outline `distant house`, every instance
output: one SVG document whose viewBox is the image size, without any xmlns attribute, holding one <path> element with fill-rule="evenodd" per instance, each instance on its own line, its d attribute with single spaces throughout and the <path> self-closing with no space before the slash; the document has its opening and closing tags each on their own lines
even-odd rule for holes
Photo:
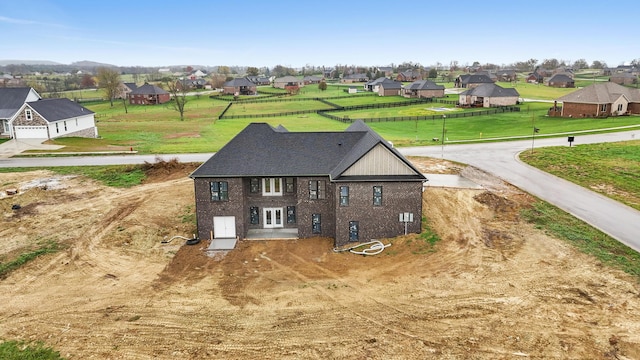
<svg viewBox="0 0 640 360">
<path fill-rule="evenodd" d="M 609 79 L 609 81 L 617 84 L 624 85 L 633 85 L 638 83 L 638 77 L 629 72 L 623 72 L 621 73 L 616 73 L 611 75 Z"/>
<path fill-rule="evenodd" d="M 166 91 L 159 87 L 151 84 L 145 83 L 145 84 L 137 88 L 129 93 L 129 100 L 130 104 L 149 105 L 153 105 L 165 103 L 170 101 L 170 94 Z"/>
<path fill-rule="evenodd" d="M 476 71 L 475 75 L 484 75 L 488 76 L 491 80 L 491 81 L 495 83 L 497 80 L 498 82 L 498 77 L 495 73 L 486 70 Z"/>
<path fill-rule="evenodd" d="M 498 85 L 492 83 L 490 84 L 482 84 L 465 91 L 459 94 L 459 102 L 460 106 L 473 106 L 484 107 L 507 106 L 518 104 L 519 94 L 515 88 L 503 88 Z"/>
<path fill-rule="evenodd" d="M 0 87 L 0 136 L 11 137 L 13 133 L 10 125 L 10 121 L 25 103 L 35 101 L 41 99 L 40 95 L 31 87 L 5 88 Z"/>
<path fill-rule="evenodd" d="M 356 121 L 343 132 L 290 132 L 282 126 L 275 128 L 265 123 L 251 123 L 189 176 L 194 180 L 195 205 L 198 239 L 213 239 L 210 248 L 232 249 L 238 239 L 265 238 L 296 238 L 333 237 L 335 246 L 397 236 L 406 232 L 417 233 L 421 231 L 423 182 L 427 181 L 423 174 L 392 146 L 361 121 Z"/>
<path fill-rule="evenodd" d="M 50 139 L 62 137 L 82 137 L 95 138 L 99 135 L 95 123 L 94 112 L 66 98 L 58 98 L 56 99 L 43 99 L 24 103 L 22 106 L 9 122 L 11 133 L 11 137 L 18 139 L 30 138 L 45 139 Z"/>
<path fill-rule="evenodd" d="M 236 78 L 224 83 L 223 88 L 223 94 L 228 94 L 237 96 L 238 95 L 257 95 L 257 85 L 245 78 Z"/>
<path fill-rule="evenodd" d="M 393 73 L 393 68 L 389 66 L 381 66 L 383 67 L 378 67 L 376 68 L 376 72 L 380 72 L 386 77 L 390 77 Z"/>
<path fill-rule="evenodd" d="M 271 83 L 270 79 L 268 77 L 262 76 L 247 76 L 246 79 L 250 81 L 256 85 L 260 86 L 265 85 L 270 85 Z"/>
<path fill-rule="evenodd" d="M 304 85 L 315 84 L 319 84 L 322 80 L 322 78 L 317 76 L 305 76 L 303 79 L 303 81 Z"/>
<path fill-rule="evenodd" d="M 517 79 L 517 75 L 516 70 L 510 69 L 503 69 L 496 71 L 497 81 L 504 82 L 509 82 L 516 81 Z"/>
<path fill-rule="evenodd" d="M 405 86 L 402 92 L 402 96 L 409 98 L 431 98 L 438 97 L 436 98 L 444 97 L 445 86 L 439 85 L 429 80 L 419 80 Z"/>
<path fill-rule="evenodd" d="M 494 83 L 488 75 L 484 74 L 463 74 L 458 76 L 454 82 L 455 87 L 462 88 L 472 88 L 482 84 L 492 84 Z"/>
<path fill-rule="evenodd" d="M 184 91 L 196 89 L 204 89 L 206 84 L 206 80 L 202 78 L 184 78 L 176 80 L 176 85 L 177 89 L 184 90 Z"/>
<path fill-rule="evenodd" d="M 276 88 L 295 90 L 299 88 L 304 86 L 304 83 L 301 79 L 294 76 L 283 76 L 285 77 L 281 77 L 274 79 L 273 83 L 273 87 Z"/>
<path fill-rule="evenodd" d="M 342 84 L 343 83 L 347 83 L 362 82 L 366 82 L 369 80 L 366 74 L 350 74 L 345 76 L 341 79 Z"/>
<path fill-rule="evenodd" d="M 575 83 L 572 77 L 568 76 L 567 74 L 559 73 L 558 74 L 554 74 L 552 77 L 547 80 L 547 86 L 551 87 L 564 88 L 571 88 L 575 87 Z"/>
<path fill-rule="evenodd" d="M 379 77 L 379 78 L 372 80 L 368 81 L 364 84 L 364 88 L 366 91 L 377 92 L 378 92 L 379 88 L 379 84 L 384 81 L 389 79 L 385 77 Z"/>
<path fill-rule="evenodd" d="M 115 98 L 120 99 L 128 99 L 131 92 L 137 88 L 137 84 L 128 82 L 126 83 L 121 83 L 117 89 Z"/>
<path fill-rule="evenodd" d="M 402 83 L 394 80 L 386 79 L 378 84 L 378 96 L 396 96 L 401 95 L 402 87 Z"/>
<path fill-rule="evenodd" d="M 549 112 L 549 116 L 556 116 L 577 118 L 592 117 L 596 118 L 601 117 L 616 116 L 630 114 L 640 114 L 640 89 L 634 89 L 610 82 L 603 82 L 601 83 L 595 83 L 558 98 L 556 102 Z M 563 104 L 558 108 L 558 103 Z"/>
<path fill-rule="evenodd" d="M 402 82 L 410 82 L 421 80 L 423 79 L 422 72 L 416 69 L 408 69 L 408 70 L 398 73 L 396 80 Z"/>
<path fill-rule="evenodd" d="M 527 76 L 526 79 L 527 82 L 530 83 L 538 84 L 543 83 L 544 79 L 544 78 L 541 74 L 536 71 Z"/>
</svg>

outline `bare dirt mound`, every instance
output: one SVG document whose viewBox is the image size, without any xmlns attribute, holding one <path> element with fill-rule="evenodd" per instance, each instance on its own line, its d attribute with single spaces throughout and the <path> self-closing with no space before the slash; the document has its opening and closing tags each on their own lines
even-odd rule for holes
<svg viewBox="0 0 640 360">
<path fill-rule="evenodd" d="M 379 255 L 369 257 L 332 251 L 332 239 L 320 238 L 291 241 L 240 241 L 235 251 L 206 254 L 207 240 L 191 246 L 178 239 L 164 245 L 161 241 L 176 235 L 190 237 L 193 231 L 193 182 L 186 177 L 193 167 L 170 163 L 152 170 L 150 181 L 130 189 L 112 189 L 78 176 L 60 180 L 61 188 L 34 188 L 0 199 L 2 215 L 0 261 L 5 262 L 41 242 L 54 241 L 64 246 L 62 251 L 40 257 L 0 280 L 0 339 L 42 340 L 70 359 L 191 359 L 214 358 L 316 359 L 335 358 L 404 359 L 427 358 L 450 359 L 619 359 L 640 357 L 640 291 L 636 279 L 610 269 L 526 224 L 518 216 L 520 209 L 530 205 L 533 198 L 482 172 L 437 160 L 413 158 L 418 167 L 461 173 L 486 187 L 479 190 L 427 188 L 423 194 L 424 216 L 441 240 L 434 245 L 416 234 L 384 240 L 392 245 Z M 57 176 L 50 172 L 0 174 L 3 187 L 18 187 L 31 181 Z M 11 209 L 18 202 L 21 210 Z"/>
</svg>

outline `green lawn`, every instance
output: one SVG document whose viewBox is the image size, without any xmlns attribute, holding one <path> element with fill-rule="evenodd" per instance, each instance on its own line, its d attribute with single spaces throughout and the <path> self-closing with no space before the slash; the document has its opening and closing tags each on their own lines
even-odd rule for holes
<svg viewBox="0 0 640 360">
<path fill-rule="evenodd" d="M 615 200 L 626 204 L 640 211 L 640 158 L 640 140 L 635 140 L 618 143 L 587 144 L 570 147 L 552 147 L 537 149 L 533 152 L 523 152 L 520 157 L 523 161 L 542 170 L 550 173 L 607 196 Z"/>
</svg>

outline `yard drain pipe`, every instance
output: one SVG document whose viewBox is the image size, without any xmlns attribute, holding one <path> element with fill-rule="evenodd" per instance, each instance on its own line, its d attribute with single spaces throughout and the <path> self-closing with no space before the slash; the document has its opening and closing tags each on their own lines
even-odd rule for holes
<svg viewBox="0 0 640 360">
<path fill-rule="evenodd" d="M 355 254 L 364 255 L 375 255 L 379 254 L 384 251 L 385 248 L 391 246 L 391 243 L 385 245 L 381 241 L 377 240 L 372 241 L 363 243 L 348 248 L 342 249 L 334 248 L 333 251 L 337 253 L 342 252 L 348 251 Z M 359 249 L 366 246 L 370 247 L 363 249 Z"/>
<path fill-rule="evenodd" d="M 177 238 L 179 238 L 185 240 L 187 245 L 194 245 L 200 242 L 200 239 L 197 238 L 194 233 L 193 238 L 188 238 L 178 235 L 174 236 L 167 240 L 166 239 L 161 242 L 162 244 L 166 244 Z"/>
</svg>

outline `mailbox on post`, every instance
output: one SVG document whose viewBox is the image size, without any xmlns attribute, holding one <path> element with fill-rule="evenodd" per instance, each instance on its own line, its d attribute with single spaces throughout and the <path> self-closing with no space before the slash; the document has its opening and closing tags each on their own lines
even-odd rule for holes
<svg viewBox="0 0 640 360">
<path fill-rule="evenodd" d="M 574 136 L 568 136 L 568 141 L 570 145 L 571 148 L 572 145 L 573 140 L 574 142 Z"/>
</svg>

